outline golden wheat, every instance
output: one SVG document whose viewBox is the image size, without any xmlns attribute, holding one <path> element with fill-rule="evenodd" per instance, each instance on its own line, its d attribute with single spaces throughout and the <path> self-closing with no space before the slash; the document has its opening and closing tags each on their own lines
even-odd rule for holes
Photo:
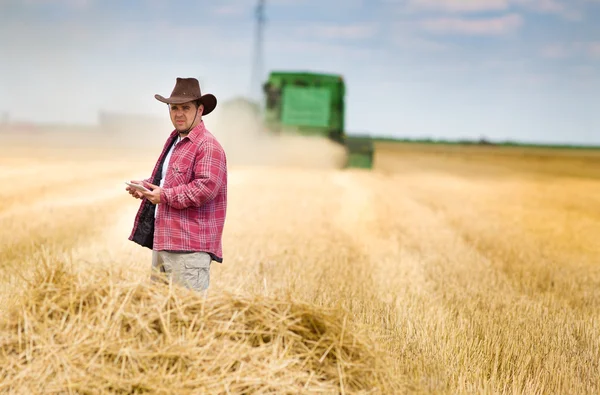
<svg viewBox="0 0 600 395">
<path fill-rule="evenodd" d="M 6 205 L 0 208 L 0 266 L 5 274 L 0 282 L 1 339 L 0 344 L 0 390 L 20 392 L 225 392 L 430 393 L 597 393 L 600 389 L 600 275 L 598 235 L 600 231 L 600 156 L 555 154 L 547 151 L 516 151 L 449 148 L 445 151 L 413 146 L 381 145 L 374 171 L 260 167 L 230 168 L 230 203 L 224 239 L 225 263 L 213 264 L 208 299 L 183 290 L 148 283 L 149 253 L 126 240 L 139 202 L 125 194 L 123 181 L 150 170 L 154 158 L 128 158 L 116 163 L 110 152 L 96 152 L 92 162 L 48 155 L 36 160 L 3 150 L 0 163 L 2 181 L 18 187 L 1 192 Z"/>
</svg>

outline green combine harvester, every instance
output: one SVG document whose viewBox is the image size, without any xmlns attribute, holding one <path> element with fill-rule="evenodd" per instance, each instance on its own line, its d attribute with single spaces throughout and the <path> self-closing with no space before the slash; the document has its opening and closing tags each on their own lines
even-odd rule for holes
<svg viewBox="0 0 600 395">
<path fill-rule="evenodd" d="M 344 101 L 345 91 L 345 84 L 342 76 L 330 74 L 321 74 L 306 72 L 291 72 L 278 71 L 270 73 L 269 80 L 262 86 L 265 95 L 264 120 L 267 128 L 273 133 L 285 133 L 312 136 L 323 136 L 345 146 L 347 154 L 347 160 L 346 167 L 372 168 L 374 151 L 373 142 L 369 137 L 349 136 L 345 133 L 344 123 L 345 109 Z"/>
</svg>

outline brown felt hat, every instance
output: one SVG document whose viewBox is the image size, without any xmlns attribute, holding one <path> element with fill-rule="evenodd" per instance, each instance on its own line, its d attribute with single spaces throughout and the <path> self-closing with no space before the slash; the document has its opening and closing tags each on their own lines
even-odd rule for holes
<svg viewBox="0 0 600 395">
<path fill-rule="evenodd" d="M 172 104 L 180 104 L 192 101 L 199 100 L 204 106 L 203 115 L 207 115 L 214 110 L 217 104 L 217 100 L 215 96 L 209 93 L 202 96 L 199 81 L 195 78 L 180 78 L 178 77 L 174 88 L 169 98 L 166 98 L 155 93 L 155 98 L 163 103 Z"/>
</svg>

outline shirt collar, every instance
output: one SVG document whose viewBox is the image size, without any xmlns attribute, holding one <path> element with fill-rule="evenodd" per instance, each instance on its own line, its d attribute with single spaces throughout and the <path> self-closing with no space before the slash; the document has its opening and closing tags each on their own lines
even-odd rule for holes
<svg viewBox="0 0 600 395">
<path fill-rule="evenodd" d="M 187 136 L 181 139 L 189 138 L 194 143 L 204 134 L 205 128 L 203 120 L 199 120 L 201 121 L 191 130 L 190 131 Z M 176 137 L 178 134 L 177 130 L 173 130 L 172 134 L 171 132 L 171 137 L 177 138 Z"/>
</svg>

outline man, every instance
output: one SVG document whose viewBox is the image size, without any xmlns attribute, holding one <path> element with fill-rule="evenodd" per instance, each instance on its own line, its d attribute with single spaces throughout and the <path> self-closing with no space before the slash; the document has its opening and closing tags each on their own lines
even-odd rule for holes
<svg viewBox="0 0 600 395">
<path fill-rule="evenodd" d="M 129 186 L 125 189 L 135 198 L 142 199 L 129 240 L 153 250 L 152 259 L 153 280 L 158 278 L 155 274 L 162 273 L 176 283 L 200 292 L 208 289 L 210 277 L 210 265 L 212 261 L 222 262 L 222 236 L 226 213 L 227 199 L 227 166 L 225 152 L 217 140 L 205 127 L 203 118 L 215 109 L 218 100 L 211 94 L 202 95 L 198 81 L 194 78 L 178 78 L 169 99 L 155 94 L 156 99 L 168 105 L 171 120 L 175 128 L 170 134 L 149 179 L 130 182 L 144 185 L 149 191 L 140 191 Z"/>
</svg>

